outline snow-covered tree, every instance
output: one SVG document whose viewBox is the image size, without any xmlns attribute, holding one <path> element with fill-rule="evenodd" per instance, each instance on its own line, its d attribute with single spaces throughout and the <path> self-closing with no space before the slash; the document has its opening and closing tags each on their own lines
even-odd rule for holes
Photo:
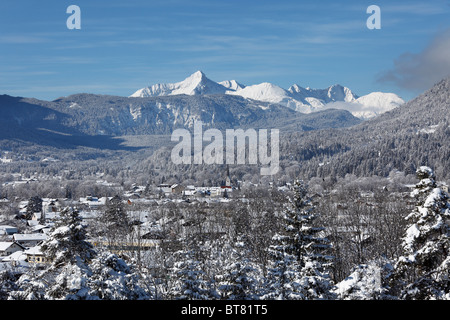
<svg viewBox="0 0 450 320">
<path fill-rule="evenodd" d="M 290 238 L 287 236 L 277 234 L 272 237 L 273 244 L 270 245 L 269 250 L 271 262 L 267 277 L 267 283 L 261 299 L 275 299 L 279 300 L 296 299 L 302 299 L 303 295 L 299 289 L 298 281 L 300 277 L 299 268 L 300 270 L 299 262 L 293 254 L 289 253 L 289 242 Z"/>
<path fill-rule="evenodd" d="M 86 285 L 90 272 L 87 264 L 95 255 L 92 245 L 86 241 L 86 232 L 85 228 L 81 223 L 81 218 L 76 209 L 65 208 L 61 213 L 59 221 L 57 221 L 49 236 L 40 246 L 40 250 L 49 262 L 49 265 L 43 270 L 40 268 L 32 268 L 21 276 L 18 281 L 18 290 L 11 295 L 11 299 L 25 299 L 29 300 L 56 299 L 81 299 L 86 298 L 87 292 Z"/>
<path fill-rule="evenodd" d="M 337 297 L 337 299 L 344 300 L 380 300 L 389 299 L 386 286 L 388 277 L 392 270 L 392 266 L 389 261 L 381 260 L 383 261 L 372 261 L 367 264 L 362 264 L 354 267 L 350 275 L 339 283 L 337 283 L 333 290 Z"/>
<path fill-rule="evenodd" d="M 103 227 L 103 234 L 105 235 L 110 246 L 114 245 L 117 242 L 123 241 L 131 231 L 131 227 L 130 223 L 125 206 L 120 196 L 117 195 L 107 201 L 105 211 L 101 214 L 100 218 L 101 224 Z"/>
<path fill-rule="evenodd" d="M 42 206 L 43 200 L 38 196 L 33 196 L 35 197 L 31 197 L 28 202 L 26 212 L 25 219 L 30 220 L 32 219 L 34 214 L 36 213 L 40 213 L 43 214 Z"/>
<path fill-rule="evenodd" d="M 87 240 L 86 228 L 83 224 L 77 210 L 67 208 L 62 211 L 60 219 L 56 224 L 46 241 L 41 245 L 41 250 L 51 263 L 45 270 L 32 269 L 21 277 L 18 282 L 19 289 L 11 294 L 12 299 L 28 299 L 38 300 L 42 299 L 53 300 L 91 300 L 95 299 L 110 300 L 125 300 L 148 299 L 152 298 L 152 293 L 134 266 L 127 264 L 124 260 L 109 252 L 98 253 Z"/>
<path fill-rule="evenodd" d="M 284 230 L 274 235 L 272 244 L 269 248 L 272 257 L 273 265 L 269 273 L 270 293 L 264 298 L 291 299 L 302 299 L 306 300 L 319 299 L 333 299 L 331 291 L 332 285 L 328 272 L 331 267 L 331 258 L 326 252 L 331 248 L 328 240 L 321 234 L 325 228 L 315 226 L 314 222 L 319 217 L 315 212 L 311 200 L 307 195 L 308 190 L 303 181 L 297 180 L 294 187 L 294 196 L 290 206 L 284 213 Z"/>
<path fill-rule="evenodd" d="M 222 269 L 219 275 L 217 275 L 218 281 L 218 289 L 220 293 L 220 298 L 228 300 L 252 300 L 257 298 L 257 283 L 255 275 L 256 269 L 248 258 L 248 253 L 243 242 L 242 241 L 238 241 L 232 245 L 227 243 L 223 246 L 221 263 Z"/>
<path fill-rule="evenodd" d="M 56 223 L 48 238 L 41 244 L 41 250 L 45 257 L 50 261 L 50 266 L 37 278 L 42 280 L 47 285 L 46 296 L 49 299 L 83 299 L 87 298 L 87 279 L 91 274 L 88 263 L 95 257 L 96 253 L 91 243 L 87 241 L 87 232 L 77 209 L 70 208 L 66 208 L 60 213 L 60 218 Z"/>
<path fill-rule="evenodd" d="M 17 283 L 16 285 L 17 277 L 17 273 L 12 270 L 5 269 L 7 270 L 0 270 L 0 300 L 4 300 L 8 299 L 10 293 L 17 290 Z"/>
<path fill-rule="evenodd" d="M 449 276 L 450 256 L 450 229 L 449 225 L 450 213 L 450 205 L 448 195 L 437 186 L 434 172 L 431 168 L 423 166 L 417 169 L 417 176 L 420 180 L 411 195 L 416 198 L 416 205 L 414 209 L 406 218 L 408 224 L 402 244 L 403 253 L 397 260 L 393 276 L 392 289 L 402 299 L 450 299 L 450 280 Z"/>
<path fill-rule="evenodd" d="M 28 272 L 22 274 L 16 283 L 16 290 L 11 291 L 9 295 L 8 299 L 13 300 L 46 300 L 46 291 L 48 286 L 46 282 L 40 277 L 41 272 L 38 272 L 35 268 L 31 268 Z"/>
<path fill-rule="evenodd" d="M 111 300 L 138 300 L 151 299 L 154 293 L 148 292 L 142 276 L 138 273 L 133 265 L 130 265 L 116 255 L 108 252 L 102 252 L 94 259 L 90 265 L 92 273 L 88 280 L 88 292 L 90 299 Z"/>
<path fill-rule="evenodd" d="M 205 300 L 209 298 L 207 283 L 204 279 L 204 273 L 201 267 L 201 262 L 196 257 L 196 252 L 192 249 L 186 248 L 175 253 L 176 260 L 171 271 L 171 276 L 173 280 L 169 294 L 171 298 L 182 300 Z"/>
<path fill-rule="evenodd" d="M 57 269 L 68 264 L 85 264 L 93 258 L 95 257 L 96 253 L 91 243 L 87 241 L 87 234 L 86 227 L 82 224 L 82 220 L 77 209 L 66 208 L 61 212 L 59 221 L 56 222 L 54 228 L 47 239 L 41 246 L 41 250 L 47 259 L 51 261 L 51 269 Z"/>
</svg>

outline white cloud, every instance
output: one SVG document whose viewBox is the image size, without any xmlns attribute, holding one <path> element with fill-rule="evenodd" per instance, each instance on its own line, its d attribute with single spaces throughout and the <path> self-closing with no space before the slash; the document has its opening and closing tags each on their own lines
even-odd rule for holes
<svg viewBox="0 0 450 320">
<path fill-rule="evenodd" d="M 401 88 L 417 92 L 425 90 L 429 88 L 442 79 L 450 76 L 450 28 L 437 34 L 423 51 L 419 53 L 413 53 L 407 52 L 399 56 L 394 62 L 394 66 L 392 69 L 382 73 L 377 80 L 380 82 L 391 82 Z"/>
</svg>

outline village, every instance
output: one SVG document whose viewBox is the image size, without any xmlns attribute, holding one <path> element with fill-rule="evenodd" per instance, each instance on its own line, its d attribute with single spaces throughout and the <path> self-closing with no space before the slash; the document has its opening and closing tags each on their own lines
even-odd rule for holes
<svg viewBox="0 0 450 320">
<path fill-rule="evenodd" d="M 100 215 L 107 203 L 112 197 L 100 197 L 93 195 L 88 195 L 77 200 L 42 198 L 41 211 L 34 212 L 27 216 L 29 212 L 30 200 L 23 200 L 19 202 L 18 214 L 14 218 L 14 226 L 0 222 L 0 270 L 11 268 L 18 270 L 45 265 L 48 261 L 40 249 L 40 245 L 48 238 L 48 234 L 51 230 L 61 211 L 67 207 L 77 208 L 82 219 L 87 223 Z M 139 239 L 139 245 L 144 248 L 158 246 L 158 239 L 149 239 L 148 234 L 155 234 L 154 230 L 158 228 L 153 221 L 148 221 L 148 216 L 142 207 L 163 205 L 169 203 L 194 203 L 198 202 L 217 203 L 230 202 L 229 196 L 236 188 L 232 187 L 230 179 L 226 176 L 223 185 L 211 187 L 198 187 L 191 185 L 185 186 L 181 184 L 160 184 L 154 187 L 150 195 L 144 195 L 149 186 L 141 186 L 133 185 L 131 189 L 125 192 L 120 196 L 123 202 L 127 207 L 128 216 L 138 218 L 142 229 L 142 239 Z M 17 185 L 35 182 L 36 178 L 15 181 Z M 6 199 L 1 199 L 0 205 L 6 206 L 11 202 Z M 89 239 L 95 246 L 102 242 L 98 239 Z M 133 246 L 133 242 L 122 245 L 122 249 Z M 104 183 L 102 180 L 97 183 Z"/>
<path fill-rule="evenodd" d="M 147 185 L 133 184 L 124 189 L 119 184 L 100 179 L 93 184 L 106 186 L 118 194 L 135 229 L 129 239 L 116 241 L 113 246 L 105 238 L 95 235 L 87 240 L 95 246 L 105 248 L 115 253 L 129 253 L 142 259 L 145 254 L 151 255 L 164 241 L 165 245 L 178 237 L 202 232 L 212 237 L 223 235 L 231 229 L 229 223 L 245 210 L 250 210 L 254 216 L 264 217 L 267 212 L 282 212 L 287 204 L 286 196 L 292 189 L 290 182 L 282 186 L 266 185 L 262 186 L 252 185 L 238 181 L 234 185 L 226 172 L 215 186 L 198 186 L 180 183 Z M 25 272 L 31 268 L 45 268 L 49 262 L 41 250 L 41 245 L 49 236 L 62 211 L 66 208 L 76 208 L 84 224 L 96 227 L 97 222 L 106 208 L 113 195 L 89 194 L 71 198 L 41 198 L 40 210 L 31 211 L 33 199 L 3 198 L 0 202 L 0 270 L 12 270 L 19 273 Z M 356 193 L 356 197 L 345 188 L 345 178 L 339 187 L 327 190 L 321 188 L 320 183 L 314 184 L 311 180 L 310 189 L 312 200 L 325 212 L 336 214 L 336 221 L 327 227 L 330 232 L 334 229 L 338 232 L 340 237 L 347 237 L 352 244 L 358 243 L 361 248 L 368 248 L 374 244 L 374 231 L 370 221 L 374 221 L 384 213 L 404 211 L 403 215 L 413 208 L 415 201 L 409 196 L 414 184 L 399 180 L 373 180 L 366 184 L 361 180 L 361 187 Z M 31 186 L 42 182 L 42 177 L 22 177 L 17 175 L 14 181 L 5 182 L 2 186 L 15 187 Z M 385 219 L 392 219 L 392 225 L 397 225 L 401 235 L 401 217 L 394 221 L 397 215 L 388 215 Z M 439 186 L 443 191 L 448 192 L 448 185 L 440 181 Z M 370 190 L 363 185 L 377 184 L 377 188 Z M 277 198 L 269 194 L 272 190 L 282 196 Z M 257 190 L 250 196 L 248 190 Z M 358 212 L 358 215 L 350 215 L 349 212 Z"/>
</svg>

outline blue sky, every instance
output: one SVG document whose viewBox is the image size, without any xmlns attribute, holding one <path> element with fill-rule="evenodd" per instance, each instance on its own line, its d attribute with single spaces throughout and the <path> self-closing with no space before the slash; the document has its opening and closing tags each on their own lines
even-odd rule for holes
<svg viewBox="0 0 450 320">
<path fill-rule="evenodd" d="M 306 1 L 228 0 L 224 1 L 150 0 L 105 1 L 83 0 L 1 0 L 0 5 L 0 94 L 6 94 L 52 100 L 59 97 L 82 92 L 128 96 L 138 89 L 151 84 L 180 81 L 200 69 L 213 81 L 234 80 L 247 85 L 268 82 L 287 88 L 295 83 L 303 87 L 324 88 L 337 83 L 349 87 L 360 96 L 374 91 L 395 92 L 407 100 L 422 92 L 445 75 L 450 75 L 450 0 L 412 1 Z M 73 3 L 81 8 L 81 30 L 70 30 L 66 27 L 67 7 Z M 381 8 L 381 30 L 370 30 L 366 27 L 367 7 L 374 4 Z"/>
</svg>

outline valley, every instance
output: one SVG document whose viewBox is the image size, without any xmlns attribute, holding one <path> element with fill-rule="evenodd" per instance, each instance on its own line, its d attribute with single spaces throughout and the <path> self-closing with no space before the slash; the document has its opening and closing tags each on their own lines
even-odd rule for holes
<svg viewBox="0 0 450 320">
<path fill-rule="evenodd" d="M 311 216 L 315 238 L 326 248 L 328 276 L 313 278 L 324 286 L 322 296 L 313 299 L 397 299 L 396 293 L 388 285 L 391 264 L 402 256 L 402 239 L 408 227 L 405 217 L 422 205 L 411 194 L 421 192 L 420 185 L 432 181 L 435 192 L 429 195 L 448 214 L 446 195 L 450 181 L 449 115 L 450 79 L 444 79 L 415 99 L 364 120 L 343 109 L 326 109 L 305 114 L 273 101 L 260 101 L 229 93 L 180 94 L 145 97 L 125 97 L 90 94 L 77 94 L 51 101 L 7 96 L 0 96 L 1 121 L 0 138 L 0 218 L 5 230 L 15 230 L 16 238 L 25 241 L 45 231 L 46 239 L 38 243 L 19 243 L 16 252 L 2 258 L 1 266 L 5 276 L 24 280 L 34 270 L 54 270 L 60 248 L 59 235 L 82 222 L 77 228 L 85 232 L 79 245 L 91 247 L 97 258 L 82 265 L 65 262 L 61 277 L 83 279 L 86 287 L 75 285 L 66 289 L 79 299 L 104 297 L 96 288 L 94 275 L 78 273 L 89 268 L 95 275 L 113 267 L 108 283 L 133 278 L 134 288 L 120 291 L 121 298 L 132 299 L 138 295 L 145 299 L 184 299 L 191 297 L 179 287 L 189 280 L 184 273 L 195 274 L 195 299 L 276 299 L 285 293 L 275 290 L 276 256 L 295 228 L 290 216 L 296 212 Z M 279 171 L 270 175 L 260 175 L 264 163 L 250 161 L 248 152 L 243 163 L 175 163 L 170 155 L 178 143 L 170 138 L 174 131 L 192 132 L 200 120 L 205 130 L 254 129 L 279 129 Z M 30 298 L 33 291 L 50 298 L 39 281 L 51 281 L 56 288 L 62 283 L 48 280 L 46 272 L 30 282 L 10 281 L 4 294 L 14 299 Z M 1 241 L 9 251 L 15 246 L 14 235 L 5 233 Z M 236 291 L 230 287 L 241 281 L 233 277 L 238 271 L 247 281 L 245 287 Z M 283 259 L 298 281 L 312 277 L 298 274 L 298 267 Z M 153 88 L 155 93 L 184 87 L 178 85 Z M 302 296 L 308 286 L 303 284 L 289 293 Z M 343 97 L 328 104 L 348 103 Z M 419 179 L 424 174 L 432 174 L 433 179 Z"/>
</svg>

